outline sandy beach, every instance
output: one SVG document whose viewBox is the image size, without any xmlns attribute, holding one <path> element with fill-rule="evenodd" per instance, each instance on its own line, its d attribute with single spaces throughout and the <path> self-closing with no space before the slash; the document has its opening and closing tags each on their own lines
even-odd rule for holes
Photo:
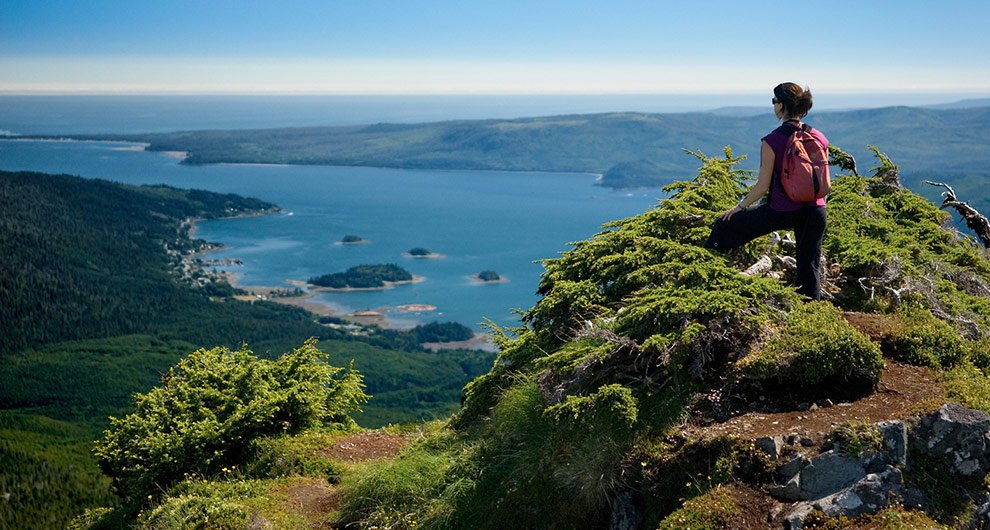
<svg viewBox="0 0 990 530">
<path fill-rule="evenodd" d="M 432 253 L 424 255 L 415 255 L 405 251 L 402 255 L 403 257 L 413 259 L 442 259 L 446 257 L 446 255 L 438 253 Z"/>
</svg>

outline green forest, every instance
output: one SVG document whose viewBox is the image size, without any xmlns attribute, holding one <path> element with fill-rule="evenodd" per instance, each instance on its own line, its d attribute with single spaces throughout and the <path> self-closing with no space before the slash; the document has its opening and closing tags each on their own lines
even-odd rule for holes
<svg viewBox="0 0 990 530">
<path fill-rule="evenodd" d="M 132 395 L 152 388 L 179 359 L 200 347 L 220 346 L 235 349 L 247 344 L 265 358 L 276 357 L 315 336 L 335 366 L 353 365 L 363 374 L 367 392 L 375 397 L 354 416 L 363 425 L 372 426 L 442 417 L 456 409 L 463 384 L 491 368 L 492 354 L 467 351 L 424 352 L 412 332 L 375 332 L 377 346 L 364 338 L 322 325 L 312 315 L 296 308 L 268 302 L 242 303 L 227 297 L 234 290 L 227 284 L 200 285 L 182 276 L 181 255 L 201 248 L 207 242 L 189 239 L 189 219 L 273 212 L 276 206 L 259 200 L 195 190 L 182 190 L 164 186 L 131 186 L 64 175 L 0 172 L 0 248 L 5 258 L 0 281 L 0 457 L 0 490 L 11 493 L 10 502 L 0 503 L 0 520 L 5 528 L 34 528 L 26 523 L 46 520 L 55 529 L 84 507 L 105 503 L 111 498 L 108 483 L 98 472 L 91 448 L 112 415 L 120 415 L 130 408 Z M 447 325 L 415 332 L 424 336 L 449 336 Z"/>
</svg>

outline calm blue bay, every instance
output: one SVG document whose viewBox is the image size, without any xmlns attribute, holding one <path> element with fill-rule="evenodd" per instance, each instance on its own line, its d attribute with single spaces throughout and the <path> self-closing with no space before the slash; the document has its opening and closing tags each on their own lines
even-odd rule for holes
<svg viewBox="0 0 990 530">
<path fill-rule="evenodd" d="M 214 256 L 241 258 L 244 266 L 228 269 L 239 274 L 242 285 L 287 286 L 286 280 L 305 280 L 315 275 L 342 271 L 357 264 L 396 263 L 427 280 L 389 290 L 368 292 L 322 293 L 315 299 L 342 311 L 389 308 L 407 304 L 436 305 L 437 311 L 417 313 L 387 312 L 391 324 L 401 327 L 434 320 L 462 322 L 477 329 L 486 317 L 504 326 L 518 323 L 513 308 L 527 309 L 538 300 L 535 292 L 542 267 L 534 261 L 554 257 L 571 247 L 567 243 L 587 238 L 600 230 L 603 223 L 637 214 L 655 205 L 660 191 L 614 192 L 594 185 L 593 175 L 575 174 L 408 170 L 342 167 L 221 165 L 188 167 L 164 154 L 132 150 L 135 146 L 121 143 L 21 141 L 0 141 L 0 169 L 64 173 L 136 184 L 164 184 L 258 197 L 282 206 L 283 214 L 252 218 L 219 220 L 201 223 L 198 237 L 222 243 L 228 248 Z M 509 279 L 508 283 L 478 285 L 469 276 L 490 268 Z M 404 252 L 419 245 L 446 256 L 441 259 L 418 260 L 402 257 Z M 346 234 L 357 234 L 371 243 L 360 245 L 335 245 Z"/>
</svg>

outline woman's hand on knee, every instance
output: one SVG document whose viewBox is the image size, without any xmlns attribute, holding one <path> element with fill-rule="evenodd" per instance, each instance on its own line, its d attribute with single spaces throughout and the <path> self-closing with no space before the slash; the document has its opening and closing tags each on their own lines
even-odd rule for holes
<svg viewBox="0 0 990 530">
<path fill-rule="evenodd" d="M 722 214 L 721 218 L 723 221 L 727 221 L 734 215 L 744 209 L 737 205 L 732 208 L 723 214 Z"/>
</svg>

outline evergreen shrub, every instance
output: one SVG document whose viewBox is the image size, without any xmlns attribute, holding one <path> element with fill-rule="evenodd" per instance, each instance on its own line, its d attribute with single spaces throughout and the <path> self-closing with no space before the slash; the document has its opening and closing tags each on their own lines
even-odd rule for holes
<svg viewBox="0 0 990 530">
<path fill-rule="evenodd" d="M 948 323 L 935 317 L 929 310 L 922 308 L 912 308 L 908 307 L 899 312 L 893 324 L 880 343 L 885 354 L 897 360 L 910 364 L 935 368 L 946 368 L 954 366 L 964 360 L 970 347 L 960 334 Z"/>
<path fill-rule="evenodd" d="M 239 530 L 251 527 L 252 517 L 246 508 L 240 504 L 215 497 L 185 496 L 169 498 L 152 510 L 142 515 L 139 527 L 143 530 L 178 530 L 196 528 L 215 530 Z"/>
<path fill-rule="evenodd" d="M 334 379 L 342 370 L 325 364 L 326 355 L 317 349 L 315 340 L 309 340 L 302 346 L 272 361 L 260 359 L 245 347 L 233 352 L 227 348 L 199 349 L 178 363 L 162 378 L 162 385 L 135 397 L 136 411 L 123 418 L 111 418 L 111 426 L 97 446 L 96 451 L 101 468 L 113 481 L 118 493 L 126 502 L 134 504 L 159 495 L 189 474 L 208 476 L 242 464 L 247 458 L 251 442 L 261 437 L 279 434 L 292 434 L 325 424 L 354 425 L 347 413 L 359 410 L 359 405 L 367 399 L 360 374 L 349 369 Z"/>
<path fill-rule="evenodd" d="M 783 328 L 760 349 L 751 353 L 737 364 L 738 371 L 745 376 L 757 379 L 768 379 L 802 385 L 815 385 L 827 382 L 844 382 L 872 387 L 878 382 L 883 366 L 881 351 L 869 338 L 849 325 L 839 310 L 827 302 L 811 302 L 795 308 L 787 318 Z"/>
</svg>

